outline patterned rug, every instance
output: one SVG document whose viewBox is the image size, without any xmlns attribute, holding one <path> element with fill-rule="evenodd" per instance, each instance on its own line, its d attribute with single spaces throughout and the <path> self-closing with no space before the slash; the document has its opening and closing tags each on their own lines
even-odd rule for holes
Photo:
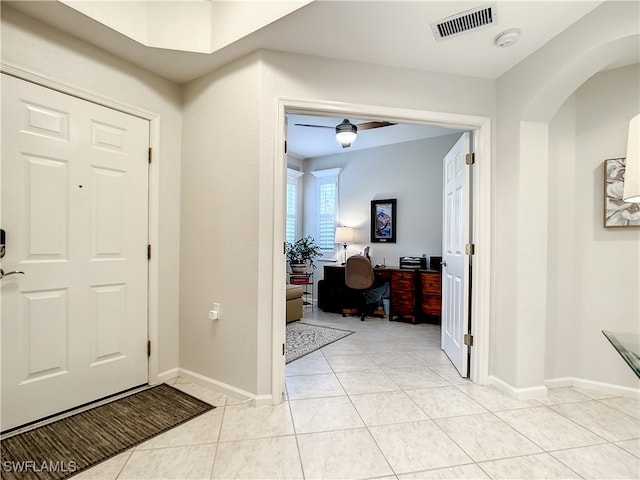
<svg viewBox="0 0 640 480">
<path fill-rule="evenodd" d="M 308 324 L 298 321 L 287 324 L 286 329 L 286 340 L 285 363 L 289 363 L 299 358 L 345 337 L 355 332 L 345 330 Z"/>
<path fill-rule="evenodd" d="M 65 479 L 78 473 L 210 410 L 215 407 L 165 384 L 161 384 L 131 395 L 34 429 L 0 440 L 2 462 L 1 479 L 56 479 Z"/>
</svg>

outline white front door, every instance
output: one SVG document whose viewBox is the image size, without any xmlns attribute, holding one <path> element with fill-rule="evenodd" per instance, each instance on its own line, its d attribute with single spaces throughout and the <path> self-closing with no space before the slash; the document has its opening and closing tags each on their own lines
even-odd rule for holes
<svg viewBox="0 0 640 480">
<path fill-rule="evenodd" d="M 2 395 L 1 426 L 3 431 L 142 384 L 148 381 L 147 333 L 148 154 L 149 136 L 148 121 L 2 74 L 2 140 L 1 227 L 6 231 L 6 256 L 0 261 L 5 274 L 15 270 L 25 272 L 1 278 Z"/>
<path fill-rule="evenodd" d="M 468 332 L 469 320 L 469 258 L 465 253 L 465 246 L 469 241 L 470 222 L 469 195 L 469 177 L 464 156 L 469 152 L 469 134 L 465 132 L 443 160 L 444 203 L 443 222 L 442 314 L 441 339 L 442 348 L 463 378 L 468 376 L 468 348 L 464 343 L 464 335 Z"/>
</svg>

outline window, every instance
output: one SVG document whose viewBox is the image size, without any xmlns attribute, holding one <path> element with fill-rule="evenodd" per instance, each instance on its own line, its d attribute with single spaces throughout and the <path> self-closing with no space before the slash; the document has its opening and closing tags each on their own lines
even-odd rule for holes
<svg viewBox="0 0 640 480">
<path fill-rule="evenodd" d="M 341 170 L 339 167 L 332 169 L 322 170 L 311 172 L 317 179 L 317 236 L 316 240 L 321 250 L 333 252 L 335 247 L 335 236 L 336 220 L 338 212 L 338 176 Z"/>
<path fill-rule="evenodd" d="M 303 174 L 302 172 L 287 168 L 287 175 L 286 198 L 286 231 L 285 240 L 290 243 L 294 243 L 298 237 L 299 226 L 298 209 L 298 180 Z"/>
</svg>

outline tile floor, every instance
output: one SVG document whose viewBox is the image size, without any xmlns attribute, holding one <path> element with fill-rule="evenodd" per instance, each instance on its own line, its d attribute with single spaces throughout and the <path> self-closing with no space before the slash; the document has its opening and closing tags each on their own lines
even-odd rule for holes
<svg viewBox="0 0 640 480">
<path fill-rule="evenodd" d="M 494 388 L 475 385 L 460 377 L 439 349 L 439 327 L 427 324 L 411 325 L 379 319 L 348 318 L 317 312 L 305 313 L 304 321 L 353 330 L 354 334 L 287 365 L 286 372 L 287 400 L 277 407 L 252 408 L 239 401 L 178 378 L 170 384 L 219 407 L 214 410 L 78 475 L 77 479 L 372 479 L 607 479 L 640 478 L 640 405 L 637 399 L 614 397 L 572 388 L 555 388 L 544 401 L 519 401 L 499 393 Z"/>
</svg>

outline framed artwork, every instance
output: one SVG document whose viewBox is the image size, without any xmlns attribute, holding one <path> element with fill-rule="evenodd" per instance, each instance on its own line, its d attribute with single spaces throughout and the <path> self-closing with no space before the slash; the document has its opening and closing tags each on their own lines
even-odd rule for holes
<svg viewBox="0 0 640 480">
<path fill-rule="evenodd" d="M 378 243 L 396 243 L 396 226 L 397 222 L 396 199 L 387 199 L 383 200 L 371 200 L 371 242 Z"/>
<path fill-rule="evenodd" d="M 625 172 L 625 158 L 605 160 L 604 165 L 604 227 L 640 227 L 640 203 L 627 203 L 622 200 L 624 176 Z"/>
</svg>

